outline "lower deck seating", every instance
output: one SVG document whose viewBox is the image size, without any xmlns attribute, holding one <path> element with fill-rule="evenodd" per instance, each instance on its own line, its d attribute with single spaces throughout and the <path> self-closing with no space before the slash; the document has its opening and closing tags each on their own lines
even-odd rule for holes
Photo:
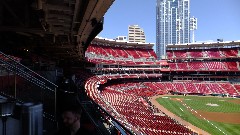
<svg viewBox="0 0 240 135">
<path fill-rule="evenodd" d="M 187 93 L 189 94 L 193 93 L 210 94 L 227 94 L 231 96 L 234 95 L 240 95 L 240 85 L 233 85 L 229 83 L 225 82 L 194 82 L 189 81 L 175 82 L 127 82 L 121 83 L 121 81 L 110 85 L 108 81 L 109 79 L 113 80 L 118 78 L 138 78 L 140 75 L 121 75 L 108 75 L 96 76 L 89 78 L 85 85 L 86 91 L 89 97 L 95 102 L 103 108 L 117 120 L 123 125 L 129 128 L 129 129 L 138 133 L 158 135 L 156 134 L 193 134 L 190 130 L 171 118 L 166 115 L 161 116 L 155 115 L 154 111 L 149 103 L 147 103 L 146 97 L 150 97 L 155 95 L 164 94 L 171 92 Z M 100 84 L 109 84 L 102 88 L 101 86 L 101 90 L 98 89 Z M 164 114 L 163 112 L 160 113 Z"/>
</svg>

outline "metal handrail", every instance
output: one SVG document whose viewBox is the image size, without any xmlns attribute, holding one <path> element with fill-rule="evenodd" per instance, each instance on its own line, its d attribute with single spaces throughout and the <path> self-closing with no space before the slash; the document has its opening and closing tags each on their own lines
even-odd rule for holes
<svg viewBox="0 0 240 135">
<path fill-rule="evenodd" d="M 11 57 L 7 55 L 0 51 L 0 55 L 1 54 L 5 57 L 9 59 L 14 62 L 16 63 L 14 64 L 17 64 L 21 66 L 25 69 L 26 69 L 32 73 L 33 73 L 45 81 L 51 84 L 55 87 L 59 87 L 57 85 L 43 77 L 37 73 L 25 66 L 17 61 Z"/>
<path fill-rule="evenodd" d="M 4 67 L 8 70 L 13 71 L 11 72 L 17 71 L 13 69 L 18 69 L 19 72 L 16 72 L 16 74 L 22 77 L 38 86 L 42 88 L 44 88 L 45 84 L 44 82 L 43 82 L 31 75 L 18 68 L 11 66 L 11 64 L 1 59 L 0 60 L 1 62 L 6 64 L 6 65 L 2 67 Z"/>
<path fill-rule="evenodd" d="M 56 119 L 56 90 L 58 86 L 55 84 L 51 82 L 37 73 L 25 66 L 20 63 L 9 56 L 0 51 L 0 56 L 1 54 L 0 61 L 2 63 L 4 63 L 1 66 L 10 71 L 16 73 L 14 74 L 18 75 L 23 78 L 39 87 L 43 89 L 46 89 L 51 91 L 54 92 L 54 100 L 55 98 L 54 105 L 54 114 Z M 6 58 L 9 60 L 4 60 L 4 58 Z M 15 93 L 16 93 L 16 89 L 15 88 Z M 16 97 L 16 95 L 15 94 L 15 99 Z M 51 86 L 48 85 L 50 84 Z"/>
</svg>

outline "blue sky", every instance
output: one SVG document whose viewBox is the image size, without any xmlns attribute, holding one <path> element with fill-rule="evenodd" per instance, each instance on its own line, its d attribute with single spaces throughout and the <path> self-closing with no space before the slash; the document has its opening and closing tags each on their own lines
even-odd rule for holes
<svg viewBox="0 0 240 135">
<path fill-rule="evenodd" d="M 240 40 L 240 0 L 190 0 L 190 11 L 191 16 L 198 18 L 198 28 L 195 32 L 195 41 L 202 41 L 211 40 L 216 41 L 216 39 L 221 38 L 226 41 Z M 154 43 L 155 45 L 156 39 L 156 22 L 155 18 L 156 14 L 156 0 L 116 0 L 107 12 L 104 17 L 104 29 L 98 36 L 106 38 L 114 39 L 118 36 L 127 36 L 128 32 L 128 25 L 137 24 L 142 28 L 143 28 L 145 33 L 147 42 Z"/>
</svg>

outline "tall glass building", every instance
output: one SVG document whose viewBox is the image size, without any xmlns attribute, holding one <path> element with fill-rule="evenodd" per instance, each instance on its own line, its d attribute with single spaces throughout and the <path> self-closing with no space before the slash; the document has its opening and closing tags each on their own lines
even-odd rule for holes
<svg viewBox="0 0 240 135">
<path fill-rule="evenodd" d="M 188 43 L 190 42 L 190 0 L 157 0 L 156 9 L 156 53 L 158 57 L 158 59 L 162 59 L 166 54 L 166 46 L 167 44 Z"/>
</svg>

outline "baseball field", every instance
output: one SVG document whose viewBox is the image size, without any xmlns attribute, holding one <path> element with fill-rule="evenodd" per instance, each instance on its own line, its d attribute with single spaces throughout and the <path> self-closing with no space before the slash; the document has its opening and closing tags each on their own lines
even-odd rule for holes
<svg viewBox="0 0 240 135">
<path fill-rule="evenodd" d="M 172 113 L 177 117 L 179 117 L 183 120 L 213 135 L 240 135 L 240 99 L 234 98 L 213 97 L 203 96 L 176 96 L 164 95 L 166 96 L 161 96 L 156 99 L 159 104 L 166 109 Z"/>
</svg>

